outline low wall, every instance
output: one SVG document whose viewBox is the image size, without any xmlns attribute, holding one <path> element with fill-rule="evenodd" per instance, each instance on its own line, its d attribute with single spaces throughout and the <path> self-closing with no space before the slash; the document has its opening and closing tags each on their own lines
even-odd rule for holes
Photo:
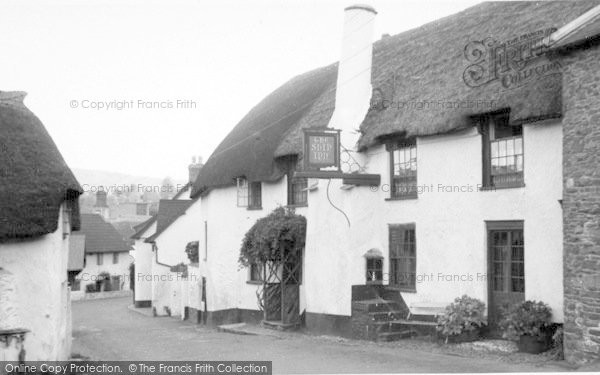
<svg viewBox="0 0 600 375">
<path fill-rule="evenodd" d="M 121 291 L 113 291 L 90 293 L 86 293 L 79 291 L 75 291 L 71 292 L 71 301 L 90 300 L 100 299 L 115 298 L 132 296 L 132 290 L 123 290 Z"/>
</svg>

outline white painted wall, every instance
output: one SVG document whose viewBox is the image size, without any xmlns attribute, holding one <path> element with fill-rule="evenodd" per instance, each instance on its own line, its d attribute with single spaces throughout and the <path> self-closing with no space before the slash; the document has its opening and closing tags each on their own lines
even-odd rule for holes
<svg viewBox="0 0 600 375">
<path fill-rule="evenodd" d="M 155 248 L 152 262 L 153 275 L 160 274 L 162 279 L 153 282 L 152 302 L 158 315 L 162 315 L 166 314 L 164 307 L 169 307 L 172 315 L 180 315 L 181 285 L 180 287 L 181 275 L 170 272 L 170 266 L 174 266 L 181 263 L 188 264 L 189 260 L 185 251 L 186 245 L 190 242 L 199 240 L 200 235 L 198 217 L 202 206 L 200 201 L 196 201 L 173 223 L 160 234 L 155 240 Z"/>
<path fill-rule="evenodd" d="M 526 284 L 526 298 L 542 300 L 552 306 L 555 321 L 561 322 L 563 318 L 562 295 L 562 215 L 559 200 L 562 196 L 562 128 L 560 122 L 524 126 L 525 168 L 525 188 L 505 189 L 492 192 L 477 192 L 477 185 L 481 183 L 481 136 L 473 129 L 460 134 L 421 138 L 417 140 L 418 182 L 420 186 L 433 186 L 433 192 L 425 191 L 415 200 L 385 201 L 390 193 L 380 190 L 374 193 L 369 187 L 356 187 L 350 191 L 339 190 L 340 181 L 331 181 L 330 193 L 333 203 L 343 209 L 350 218 L 351 226 L 347 225 L 343 216 L 331 207 L 325 196 L 327 181 L 320 181 L 319 190 L 309 196 L 309 212 L 306 257 L 306 290 L 308 311 L 331 314 L 350 315 L 350 284 L 364 284 L 365 262 L 363 254 L 373 246 L 384 253 L 384 272 L 388 271 L 388 224 L 416 223 L 417 249 L 417 275 L 421 277 L 416 293 L 401 293 L 407 304 L 422 302 L 447 303 L 463 293 L 487 301 L 487 279 L 483 276 L 487 271 L 487 252 L 485 220 L 524 220 Z M 368 173 L 381 173 L 383 187 L 389 186 L 389 156 L 382 145 L 368 151 Z M 474 192 L 440 192 L 437 184 L 472 188 Z M 473 280 L 453 282 L 438 278 L 438 274 L 472 276 Z M 424 276 L 434 274 L 433 280 Z M 477 273 L 482 276 L 478 282 Z"/>
<path fill-rule="evenodd" d="M 329 188 L 331 202 L 346 214 L 350 222 L 349 227 L 344 215 L 334 208 L 327 198 L 328 180 L 319 180 L 318 189 L 309 193 L 309 206 L 296 210 L 306 216 L 308 224 L 301 291 L 301 311 L 349 316 L 351 312 L 351 285 L 365 284 L 365 252 L 372 248 L 380 249 L 384 256 L 384 273 L 388 272 L 388 224 L 416 223 L 417 241 L 417 293 L 401 293 L 408 305 L 426 302 L 445 305 L 464 293 L 487 301 L 487 257 L 486 220 L 523 220 L 525 240 L 525 298 L 545 301 L 553 308 L 555 322 L 563 321 L 562 292 L 562 212 L 558 201 L 562 196 L 562 125 L 557 121 L 524 126 L 525 170 L 525 188 L 478 191 L 482 173 L 482 137 L 473 129 L 450 135 L 418 138 L 418 184 L 425 189 L 416 200 L 389 201 L 389 155 L 383 146 L 372 147 L 364 156 L 368 173 L 382 174 L 382 185 L 375 191 L 369 187 L 355 187 L 349 190 L 340 190 L 341 180 L 331 180 Z M 194 240 L 199 240 L 200 259 L 197 277 L 207 277 L 207 310 L 212 311 L 236 308 L 257 310 L 256 285 L 248 284 L 248 269 L 240 269 L 238 262 L 239 251 L 243 237 L 257 219 L 266 215 L 279 205 L 286 205 L 287 182 L 285 177 L 274 183 L 263 183 L 263 209 L 255 211 L 236 206 L 237 190 L 234 186 L 213 190 L 194 205 L 157 240 L 160 261 L 172 265 L 182 262 L 188 263 L 184 252 L 185 244 Z M 162 299 L 167 306 L 173 295 L 155 290 L 154 301 Z M 155 264 L 153 274 L 168 273 L 166 269 Z M 448 192 L 448 188 L 462 188 L 463 192 Z M 458 275 L 459 281 L 447 280 L 448 276 Z M 205 220 L 208 224 L 208 239 L 204 231 Z M 205 239 L 209 247 L 205 261 Z"/>
<path fill-rule="evenodd" d="M 119 276 L 121 279 L 122 290 L 129 290 L 130 279 L 129 278 L 129 265 L 132 263 L 133 259 L 128 251 L 118 253 L 118 259 L 117 263 L 113 263 L 113 252 L 103 253 L 86 253 L 85 256 L 85 268 L 77 275 L 76 279 L 80 280 L 81 290 L 85 292 L 86 285 L 95 283 L 99 278 L 100 273 L 107 272 L 112 276 Z M 98 254 L 103 258 L 102 265 L 98 265 Z"/>
<path fill-rule="evenodd" d="M 135 301 L 150 301 L 152 298 L 152 259 L 153 255 L 152 248 L 152 244 L 145 242 L 146 238 L 155 233 L 156 227 L 156 221 L 142 234 L 141 238 L 136 240 L 133 246 L 132 257 L 135 263 Z"/>
<path fill-rule="evenodd" d="M 0 244 L 0 266 L 13 275 L 16 300 L 14 306 L 21 324 L 30 331 L 26 336 L 24 344 L 27 360 L 67 360 L 70 354 L 71 335 L 70 312 L 70 301 L 68 296 L 67 265 L 69 242 L 69 236 L 63 239 L 63 220 L 61 207 L 58 223 L 58 229 L 54 232 L 35 239 L 26 241 Z"/>
<path fill-rule="evenodd" d="M 200 229 L 200 275 L 207 277 L 207 311 L 212 311 L 235 308 L 258 310 L 256 293 L 258 286 L 247 282 L 249 278 L 248 269 L 240 267 L 238 262 L 242 240 L 245 234 L 258 219 L 267 215 L 279 206 L 287 205 L 287 179 L 284 177 L 275 183 L 262 183 L 262 210 L 249 210 L 244 207 L 237 207 L 237 190 L 235 186 L 213 190 L 206 196 L 202 198 L 202 211 L 195 221 Z M 205 239 L 204 226 L 205 219 L 208 223 L 208 259 L 203 261 Z M 304 309 L 304 287 L 300 286 L 301 301 L 300 310 Z M 304 215 L 306 211 L 305 207 L 298 207 L 295 212 Z"/>
</svg>

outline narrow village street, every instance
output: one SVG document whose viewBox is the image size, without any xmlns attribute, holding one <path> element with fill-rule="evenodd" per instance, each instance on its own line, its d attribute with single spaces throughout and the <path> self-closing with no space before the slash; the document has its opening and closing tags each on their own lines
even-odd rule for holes
<svg viewBox="0 0 600 375">
<path fill-rule="evenodd" d="M 560 371 L 565 369 L 558 367 L 526 365 L 520 363 L 504 363 L 495 361 L 421 352 L 367 342 L 294 334 L 285 335 L 281 337 L 240 335 L 225 333 L 168 317 L 152 318 L 131 310 L 127 306 L 132 303 L 130 298 L 109 299 L 73 302 L 73 353 L 95 360 L 273 360 L 273 373 L 308 373 L 447 372 L 501 372 Z"/>
</svg>

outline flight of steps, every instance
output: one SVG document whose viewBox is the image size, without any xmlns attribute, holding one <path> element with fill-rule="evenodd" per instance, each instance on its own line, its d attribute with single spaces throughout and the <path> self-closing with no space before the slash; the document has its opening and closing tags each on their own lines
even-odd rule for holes
<svg viewBox="0 0 600 375">
<path fill-rule="evenodd" d="M 356 338 L 374 341 L 391 341 L 418 336 L 427 336 L 436 337 L 436 324 L 434 316 L 412 316 L 407 321 L 408 309 L 404 303 L 386 292 L 369 299 L 364 299 L 352 302 L 352 322 L 353 336 Z"/>
</svg>

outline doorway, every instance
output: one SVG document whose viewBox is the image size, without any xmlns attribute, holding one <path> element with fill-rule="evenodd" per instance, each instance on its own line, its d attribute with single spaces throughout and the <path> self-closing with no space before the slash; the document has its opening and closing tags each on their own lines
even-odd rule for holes
<svg viewBox="0 0 600 375">
<path fill-rule="evenodd" d="M 525 300 L 525 279 L 524 256 L 525 249 L 524 240 L 523 221 L 491 221 L 487 223 L 488 262 L 488 323 L 492 331 L 496 330 L 499 322 L 507 309 L 512 305 Z"/>
</svg>

